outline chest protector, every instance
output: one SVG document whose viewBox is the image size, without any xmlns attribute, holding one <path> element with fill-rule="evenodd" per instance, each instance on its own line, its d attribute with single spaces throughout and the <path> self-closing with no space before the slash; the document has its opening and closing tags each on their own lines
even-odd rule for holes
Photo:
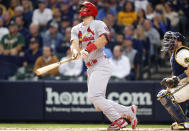
<svg viewBox="0 0 189 131">
<path fill-rule="evenodd" d="M 180 48 L 176 50 L 175 54 L 175 58 L 176 62 L 182 66 L 182 67 L 187 68 L 188 68 L 189 64 L 189 48 L 184 46 L 180 47 Z"/>
</svg>

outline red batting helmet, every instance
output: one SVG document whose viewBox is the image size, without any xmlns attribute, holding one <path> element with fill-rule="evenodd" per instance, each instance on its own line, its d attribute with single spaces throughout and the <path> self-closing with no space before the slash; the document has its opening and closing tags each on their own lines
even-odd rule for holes
<svg viewBox="0 0 189 131">
<path fill-rule="evenodd" d="M 81 4 L 80 3 L 80 7 L 85 6 L 83 7 L 87 7 L 86 8 L 80 11 L 80 15 L 82 16 L 86 16 L 90 15 L 96 17 L 98 12 L 98 11 L 95 5 L 90 2 L 85 2 Z"/>
</svg>

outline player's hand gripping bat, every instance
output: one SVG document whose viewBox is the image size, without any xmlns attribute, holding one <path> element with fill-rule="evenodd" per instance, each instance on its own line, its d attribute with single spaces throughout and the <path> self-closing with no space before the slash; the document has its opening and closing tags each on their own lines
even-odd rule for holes
<svg viewBox="0 0 189 131">
<path fill-rule="evenodd" d="M 35 72 L 37 75 L 41 75 L 46 73 L 51 70 L 58 67 L 62 64 L 63 64 L 72 60 L 72 57 L 69 58 L 64 60 L 63 60 L 59 62 L 48 65 L 40 68 L 35 71 Z"/>
</svg>

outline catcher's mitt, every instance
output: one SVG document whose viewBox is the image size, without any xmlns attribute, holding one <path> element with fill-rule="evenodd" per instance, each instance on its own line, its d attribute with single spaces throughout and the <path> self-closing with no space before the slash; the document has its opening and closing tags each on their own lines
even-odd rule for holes
<svg viewBox="0 0 189 131">
<path fill-rule="evenodd" d="M 175 76 L 171 78 L 164 78 L 160 83 L 161 85 L 166 87 L 169 88 L 173 88 L 177 86 L 179 82 L 179 79 Z"/>
</svg>

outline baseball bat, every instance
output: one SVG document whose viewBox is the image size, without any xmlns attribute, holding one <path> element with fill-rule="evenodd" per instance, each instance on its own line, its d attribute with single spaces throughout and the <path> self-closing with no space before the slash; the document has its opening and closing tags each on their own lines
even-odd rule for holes
<svg viewBox="0 0 189 131">
<path fill-rule="evenodd" d="M 72 60 L 72 57 L 69 58 L 61 61 L 60 61 L 56 63 L 51 64 L 40 68 L 35 71 L 35 72 L 37 75 L 41 75 L 48 72 L 49 71 L 60 66 L 60 65 L 70 61 Z"/>
</svg>

